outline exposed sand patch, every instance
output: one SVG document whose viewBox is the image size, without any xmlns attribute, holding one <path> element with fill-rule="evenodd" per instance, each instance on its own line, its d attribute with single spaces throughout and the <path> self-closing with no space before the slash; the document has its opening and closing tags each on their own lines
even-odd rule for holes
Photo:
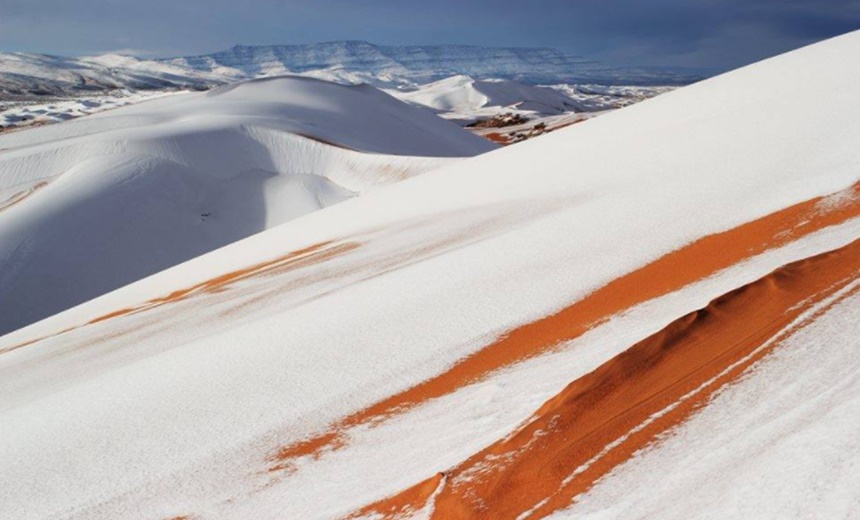
<svg viewBox="0 0 860 520">
<path fill-rule="evenodd" d="M 474 354 L 460 361 L 444 373 L 349 416 L 314 438 L 280 448 L 271 456 L 270 469 L 276 472 L 290 467 L 290 459 L 303 456 L 317 456 L 320 451 L 334 449 L 345 445 L 344 431 L 350 427 L 379 421 L 429 400 L 443 396 L 484 377 L 492 372 L 546 352 L 562 343 L 573 339 L 613 316 L 640 303 L 665 295 L 769 249 L 781 246 L 808 234 L 860 215 L 860 201 L 855 195 L 860 189 L 860 185 L 855 185 L 839 194 L 812 199 L 725 232 L 705 237 L 620 278 L 556 313 L 512 330 Z M 318 442 L 324 438 L 329 442 Z"/>
<path fill-rule="evenodd" d="M 19 191 L 0 201 L 0 213 L 12 207 L 32 195 L 38 190 L 48 185 L 48 181 L 41 181 L 24 190 Z"/>
<path fill-rule="evenodd" d="M 432 487 L 434 518 L 539 518 L 569 505 L 574 498 L 590 488 L 594 482 L 707 403 L 717 390 L 741 376 L 744 371 L 829 307 L 857 291 L 857 287 L 824 305 L 819 305 L 860 276 L 860 240 L 838 250 L 788 265 L 757 281 L 718 298 L 707 307 L 683 317 L 573 383 L 541 407 L 524 427 L 470 458 L 447 473 L 442 489 L 438 489 L 438 475 L 392 498 L 371 505 L 357 512 L 359 516 L 375 514 L 390 518 L 422 508 L 415 496 L 431 497 L 425 491 Z"/>
<path fill-rule="evenodd" d="M 166 304 L 187 299 L 195 295 L 216 293 L 228 290 L 232 284 L 251 277 L 275 274 L 307 266 L 346 252 L 358 247 L 358 243 L 343 243 L 334 245 L 330 242 L 325 242 L 294 251 L 283 256 L 239 270 L 227 273 L 198 284 L 175 291 L 165 296 L 153 299 L 136 306 L 120 309 L 95 318 L 84 324 L 62 330 L 49 336 L 39 337 L 29 341 L 0 350 L 0 355 L 41 341 L 50 337 L 58 336 L 85 326 L 99 323 L 105 321 L 154 309 Z"/>
</svg>

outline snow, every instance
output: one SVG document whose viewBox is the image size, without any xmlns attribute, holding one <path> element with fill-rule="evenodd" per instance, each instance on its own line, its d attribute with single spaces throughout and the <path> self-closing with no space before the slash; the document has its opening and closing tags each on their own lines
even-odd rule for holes
<svg viewBox="0 0 860 520">
<path fill-rule="evenodd" d="M 852 518 L 860 505 L 857 468 L 860 461 L 860 334 L 860 298 L 857 282 L 841 291 L 839 296 L 854 293 L 781 343 L 775 353 L 756 366 L 754 373 L 719 393 L 706 408 L 678 428 L 656 448 L 645 451 L 616 470 L 578 500 L 578 504 L 552 518 L 634 519 L 659 517 L 669 519 L 703 518 Z"/>
<path fill-rule="evenodd" d="M 368 190 L 451 162 L 453 157 L 472 155 L 495 148 L 492 144 L 422 110 L 405 105 L 369 86 L 348 87 L 304 78 L 283 78 L 250 82 L 198 94 L 175 95 L 61 124 L 0 136 L 0 263 L 0 306 L 0 334 L 9 331 L 196 256 Z"/>
<path fill-rule="evenodd" d="M 153 91 L 145 91 L 133 92 L 125 90 L 99 95 L 5 102 L 0 101 L 0 129 L 19 128 L 28 126 L 60 122 L 95 113 L 171 94 L 173 92 Z"/>
<path fill-rule="evenodd" d="M 293 220 L 177 266 L 0 338 L 0 350 L 50 334 L 54 336 L 0 355 L 0 474 L 12 499 L 0 502 L 0 515 L 16 518 L 113 518 L 188 514 L 206 518 L 279 518 L 289 506 L 300 517 L 324 517 L 428 476 L 481 444 L 503 436 L 562 381 L 560 357 L 541 357 L 441 399 L 372 431 L 356 432 L 356 446 L 305 463 L 295 475 L 273 482 L 266 479 L 267 459 L 278 447 L 322 431 L 342 417 L 436 375 L 509 329 L 556 311 L 614 279 L 706 235 L 724 231 L 799 202 L 840 191 L 858 181 L 860 109 L 855 100 L 860 74 L 852 62 L 860 48 L 860 33 L 853 33 L 710 80 L 518 145 L 457 162 Z M 559 352 L 582 370 L 707 301 L 715 291 L 738 284 L 798 254 L 823 250 L 858 238 L 856 220 L 740 266 L 715 280 L 686 289 L 595 332 L 595 357 L 584 360 L 579 349 Z M 61 333 L 88 320 L 327 240 L 356 245 L 322 261 L 236 283 L 234 287 Z M 123 109 L 160 126 L 159 107 L 178 102 L 179 96 Z M 84 138 L 64 135 L 66 123 L 38 130 L 41 147 Z M 324 494 L 323 475 L 347 484 L 366 477 L 360 489 Z M 439 459 L 428 438 L 442 429 L 448 450 Z M 206 119 L 208 125 L 240 116 L 230 111 Z M 380 454 L 379 442 L 394 440 L 399 451 Z M 497 392 L 521 396 L 511 410 Z M 545 377 L 547 385 L 530 393 L 523 387 Z M 77 121 L 108 119 L 109 112 Z M 795 376 L 808 367 L 792 363 Z M 213 97 L 229 99 L 238 89 Z M 7 135 L 0 143 L 30 132 Z M 204 163 L 218 171 L 220 161 Z M 683 504 L 689 495 L 672 495 Z"/>
<path fill-rule="evenodd" d="M 488 118 L 504 113 L 515 113 L 550 124 L 554 120 L 571 113 L 587 113 L 592 114 L 619 108 L 671 91 L 675 87 L 624 86 L 612 87 L 593 85 L 577 85 L 563 84 L 547 86 L 538 86 L 512 80 L 496 79 L 477 79 L 464 75 L 457 75 L 431 83 L 408 88 L 386 89 L 390 94 L 404 101 L 432 109 L 447 119 L 466 121 Z"/>
<path fill-rule="evenodd" d="M 234 81 L 242 76 L 223 76 L 165 63 L 124 56 L 110 55 L 86 58 L 74 58 L 26 53 L 0 53 L 0 93 L 7 97 L 57 96 L 103 92 L 120 89 L 205 89 L 228 80 Z"/>
<path fill-rule="evenodd" d="M 206 55 L 181 57 L 161 61 L 174 65 L 188 67 L 206 73 L 213 73 L 220 69 L 241 72 L 251 77 L 288 72 L 302 74 L 309 72 L 360 76 L 363 81 L 379 86 L 389 86 L 423 84 L 451 76 L 464 75 L 482 78 L 499 78 L 516 80 L 527 83 L 584 81 L 616 84 L 620 81 L 631 81 L 643 84 L 685 84 L 704 77 L 703 71 L 614 67 L 592 60 L 547 48 L 502 48 L 462 45 L 436 45 L 386 46 L 355 40 L 349 41 L 335 41 L 301 45 L 252 46 L 237 45 L 227 50 Z"/>
<path fill-rule="evenodd" d="M 265 476 L 248 477 L 244 487 L 237 491 L 235 482 L 218 482 L 217 477 L 248 473 L 247 466 L 255 465 L 253 448 L 230 460 L 231 466 L 221 467 L 217 460 L 206 460 L 188 471 L 197 474 L 205 467 L 214 479 L 206 487 L 173 481 L 135 491 L 131 497 L 98 510 L 103 517 L 122 516 L 122 505 L 128 502 L 162 516 L 183 512 L 164 508 L 164 503 L 176 503 L 188 500 L 198 508 L 203 504 L 218 518 L 341 517 L 365 504 L 395 493 L 439 471 L 443 471 L 506 434 L 573 379 L 592 370 L 628 346 L 646 337 L 691 308 L 699 308 L 715 297 L 767 274 L 778 266 L 841 246 L 855 238 L 860 230 L 860 220 L 856 219 L 848 224 L 816 234 L 785 247 L 766 253 L 675 293 L 642 305 L 544 356 L 520 364 L 386 421 L 349 429 L 349 444 L 342 450 L 324 452 L 320 458 L 307 457 L 298 461 L 296 471 L 273 486 Z M 237 493 L 259 493 L 252 502 L 217 503 Z M 222 487 L 227 495 L 219 497 L 214 491 Z"/>
<path fill-rule="evenodd" d="M 653 97 L 676 90 L 677 86 L 646 86 L 630 85 L 559 84 L 547 86 L 560 92 L 573 99 L 581 110 L 588 111 L 599 111 L 622 108 Z"/>
<path fill-rule="evenodd" d="M 555 90 L 543 87 L 529 85 L 509 80 L 475 80 L 468 76 L 459 75 L 422 86 L 413 92 L 388 91 L 394 95 L 405 101 L 429 107 L 444 112 L 459 112 L 474 113 L 482 109 L 496 110 L 510 109 L 541 114 L 557 114 L 573 110 L 576 106 L 571 98 Z"/>
<path fill-rule="evenodd" d="M 547 49 L 500 49 L 464 46 L 387 47 L 361 42 L 329 42 L 311 45 L 258 47 L 236 46 L 229 50 L 209 55 L 152 60 L 114 54 L 76 58 L 20 53 L 0 53 L 0 92 L 6 101 L 0 103 L 0 129 L 58 121 L 140 100 L 148 96 L 183 90 L 203 90 L 252 78 L 296 75 L 345 84 L 367 84 L 386 89 L 394 96 L 442 113 L 449 119 L 468 120 L 493 116 L 504 110 L 535 116 L 555 116 L 572 110 L 594 112 L 620 107 L 672 89 L 668 87 L 553 84 L 549 86 L 535 86 L 540 81 L 566 81 L 576 77 L 602 77 L 611 82 L 640 80 L 652 85 L 654 79 L 637 71 L 616 69 Z M 699 76 L 675 76 L 665 75 L 666 80 L 674 84 L 691 82 Z"/>
<path fill-rule="evenodd" d="M 484 78 L 513 79 L 527 83 L 584 81 L 616 84 L 622 82 L 686 84 L 706 76 L 702 71 L 688 71 L 613 67 L 546 48 L 500 48 L 449 45 L 392 47 L 357 41 L 338 41 L 304 45 L 268 46 L 238 46 L 213 54 L 160 59 L 148 59 L 112 54 L 76 58 L 28 53 L 0 53 L 0 95 L 20 99 L 49 96 L 93 95 L 119 89 L 152 90 L 202 89 L 252 78 L 297 74 L 346 83 L 368 83 L 380 87 L 414 86 L 461 74 Z"/>
</svg>

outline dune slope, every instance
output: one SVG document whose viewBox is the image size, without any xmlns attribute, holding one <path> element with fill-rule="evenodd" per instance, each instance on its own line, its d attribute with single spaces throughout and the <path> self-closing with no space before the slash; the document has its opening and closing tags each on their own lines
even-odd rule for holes
<svg viewBox="0 0 860 520">
<path fill-rule="evenodd" d="M 856 339 L 857 241 L 860 237 L 860 106 L 854 102 L 860 74 L 852 62 L 860 49 L 860 33 L 853 33 L 759 63 L 527 142 L 455 163 L 293 220 L 117 290 L 0 338 L 0 472 L 11 500 L 0 501 L 0 516 L 16 518 L 141 518 L 535 517 L 688 517 L 697 512 L 740 518 L 761 510 L 783 517 L 808 517 L 811 507 L 838 515 L 858 501 L 857 489 L 841 484 L 831 493 L 817 484 L 823 474 L 837 484 L 855 479 L 860 415 Z M 790 467 L 790 498 L 778 489 Z M 821 437 L 835 441 L 832 449 L 814 444 Z"/>
<path fill-rule="evenodd" d="M 280 78 L 243 83 L 198 94 L 179 95 L 66 123 L 0 136 L 0 317 L 0 335 L 178 263 L 360 193 L 451 162 L 451 158 L 479 154 L 493 146 L 428 113 L 399 102 L 369 86 L 350 87 L 304 78 Z"/>
</svg>

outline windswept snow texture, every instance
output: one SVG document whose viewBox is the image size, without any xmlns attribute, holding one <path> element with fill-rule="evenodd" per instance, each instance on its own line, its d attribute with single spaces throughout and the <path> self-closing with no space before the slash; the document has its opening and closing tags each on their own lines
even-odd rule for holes
<svg viewBox="0 0 860 520">
<path fill-rule="evenodd" d="M 854 518 L 860 505 L 857 488 L 860 459 L 860 376 L 860 293 L 856 284 L 843 294 L 843 298 L 782 343 L 779 349 L 747 378 L 718 395 L 706 409 L 678 429 L 659 447 L 641 453 L 580 499 L 576 505 L 552 518 L 688 519 L 693 518 Z"/>
<path fill-rule="evenodd" d="M 452 164 L 326 208 L 186 262 L 0 338 L 0 517 L 20 519 L 212 518 L 226 519 L 453 517 L 538 518 L 559 514 L 576 518 L 749 517 L 762 512 L 783 518 L 853 514 L 860 495 L 856 462 L 860 423 L 856 345 L 860 267 L 860 104 L 859 33 L 853 33 L 705 81 L 549 135 Z M 752 327 L 744 341 L 771 349 L 756 360 L 730 361 L 733 376 L 697 384 L 706 370 L 722 370 L 721 357 L 703 367 L 689 348 L 658 382 L 677 381 L 665 394 L 625 396 L 675 358 L 654 347 L 685 323 L 710 316 Z M 229 109 L 166 123 L 157 108 L 180 102 L 169 98 L 121 110 L 151 119 L 145 135 L 172 129 L 155 168 L 172 159 L 236 113 Z M 620 408 L 623 414 L 569 432 L 570 416 L 552 416 L 575 399 L 581 389 L 598 410 Z M 744 312 L 720 314 L 720 304 L 758 293 L 780 327 L 764 324 L 753 300 Z M 204 164 L 223 174 L 233 155 L 247 159 L 239 146 Z M 198 109 L 209 100 L 241 95 L 241 88 L 193 100 Z M 50 183 L 0 215 L 49 193 Z M 636 416 L 640 399 L 658 413 Z M 728 349 L 714 334 L 700 339 Z M 245 130 L 259 143 L 264 130 Z M 620 392 L 601 400 L 604 387 Z M 110 120 L 107 113 L 79 121 Z M 685 394 L 688 374 L 697 386 Z M 643 452 L 625 452 L 631 441 Z M 62 133 L 64 124 L 43 129 Z"/>
<path fill-rule="evenodd" d="M 452 161 L 451 157 L 465 157 L 493 149 L 492 144 L 426 112 L 400 102 L 370 86 L 345 86 L 304 78 L 285 78 L 253 81 L 196 94 L 176 95 L 61 124 L 0 135 L 0 335 L 173 265 L 380 185 L 391 183 Z"/>
</svg>

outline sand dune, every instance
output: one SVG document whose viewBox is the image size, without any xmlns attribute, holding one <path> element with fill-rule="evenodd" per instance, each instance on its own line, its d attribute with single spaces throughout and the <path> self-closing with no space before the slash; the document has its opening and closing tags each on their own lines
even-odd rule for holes
<svg viewBox="0 0 860 520">
<path fill-rule="evenodd" d="M 493 145 L 423 111 L 400 102 L 369 86 L 344 86 L 306 78 L 277 78 L 221 87 L 205 93 L 171 96 L 65 123 L 0 136 L 0 219 L 0 306 L 0 335 L 159 271 L 264 230 L 365 192 L 488 150 Z M 39 191 L 17 191 L 24 185 L 39 187 Z"/>
<path fill-rule="evenodd" d="M 744 375 L 750 367 L 824 311 L 860 290 L 855 282 L 860 278 L 860 241 L 835 251 L 792 263 L 755 282 L 727 293 L 704 308 L 676 320 L 658 333 L 629 348 L 588 375 L 577 379 L 544 405 L 520 429 L 453 468 L 391 498 L 362 509 L 357 516 L 380 514 L 393 519 L 404 512 L 423 508 L 431 500 L 434 518 L 541 518 L 566 506 L 612 469 L 708 403 L 710 396 Z"/>
<path fill-rule="evenodd" d="M 502 333 L 499 340 L 484 347 L 435 377 L 346 418 L 321 436 L 281 448 L 275 456 L 273 470 L 282 469 L 293 459 L 344 445 L 342 430 L 361 424 L 369 424 L 397 413 L 401 413 L 421 403 L 448 394 L 493 372 L 546 352 L 558 345 L 582 335 L 588 330 L 636 305 L 669 293 L 696 282 L 771 248 L 775 248 L 825 228 L 860 216 L 860 186 L 855 186 L 831 197 L 840 203 L 826 205 L 821 197 L 796 205 L 729 231 L 701 239 L 616 280 L 555 314 Z"/>
<path fill-rule="evenodd" d="M 847 516 L 855 502 L 860 379 L 857 338 L 860 219 L 860 105 L 854 102 L 860 79 L 853 61 L 860 47 L 860 32 L 796 51 L 519 144 L 445 165 L 266 229 L 0 337 L 0 473 L 10 500 L 0 501 L 0 516 L 19 519 L 218 518 L 466 517 L 691 518 L 700 510 L 721 518 Z M 367 155 L 296 136 L 307 124 L 273 118 L 237 133 L 271 151 L 289 148 L 316 166 L 320 151 L 343 168 L 332 182 L 374 183 L 379 162 L 359 163 Z M 3 152 L 14 155 L 52 148 L 45 160 L 90 137 L 57 134 L 65 122 Z M 198 129 L 160 142 L 158 160 L 178 162 L 192 151 L 208 150 Z M 63 186 L 64 175 L 0 215 L 0 223 Z M 231 102 L 227 113 L 191 122 L 217 134 L 224 117 L 235 123 L 244 117 Z M 329 131 L 317 138 L 358 150 L 366 135 Z M 151 120 L 153 132 L 175 125 L 144 104 L 127 109 Z M 215 173 L 228 171 L 228 158 L 192 154 Z M 200 105 L 241 95 L 240 87 L 199 101 Z M 231 148 L 243 162 L 259 156 Z M 400 162 L 382 169 L 397 178 Z"/>
</svg>

